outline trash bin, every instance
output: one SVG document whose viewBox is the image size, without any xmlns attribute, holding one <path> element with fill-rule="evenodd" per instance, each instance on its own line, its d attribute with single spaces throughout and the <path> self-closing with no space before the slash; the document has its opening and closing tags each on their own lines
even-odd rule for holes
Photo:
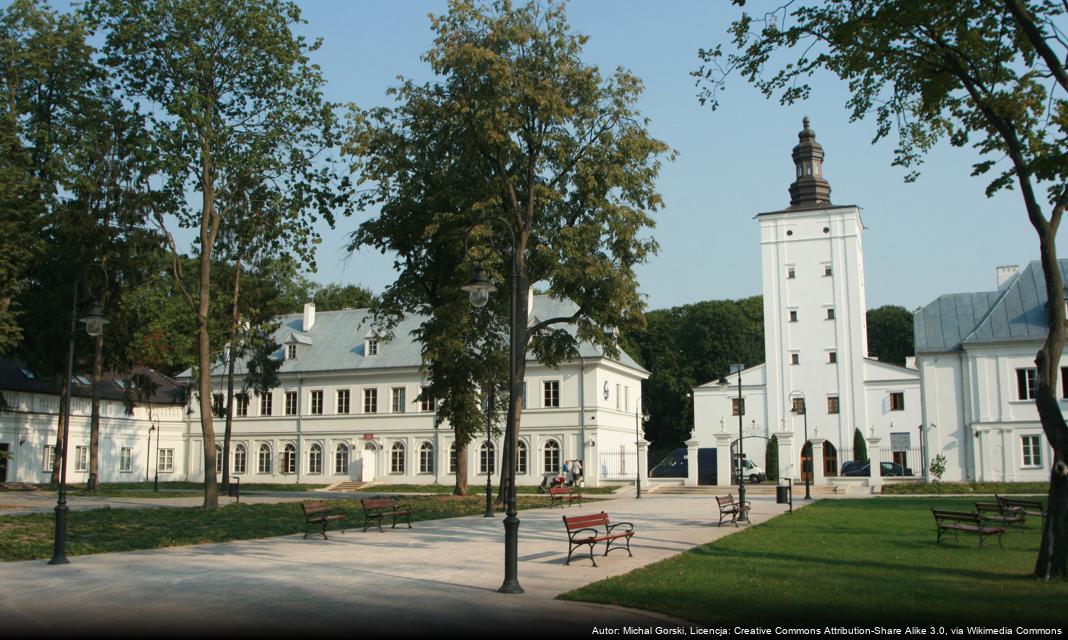
<svg viewBox="0 0 1068 640">
<path fill-rule="evenodd" d="M 790 487 L 786 485 L 778 485 L 776 488 L 776 503 L 781 504 L 789 504 L 789 495 Z"/>
<path fill-rule="evenodd" d="M 88 477 L 88 481 L 87 485 L 89 490 L 94 491 L 97 489 L 97 474 L 91 473 Z"/>
</svg>

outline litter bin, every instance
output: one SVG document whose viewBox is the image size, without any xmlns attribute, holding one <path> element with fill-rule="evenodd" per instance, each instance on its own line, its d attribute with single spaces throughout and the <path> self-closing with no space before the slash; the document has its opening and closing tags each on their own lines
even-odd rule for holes
<svg viewBox="0 0 1068 640">
<path fill-rule="evenodd" d="M 91 473 L 88 477 L 87 487 L 91 491 L 95 491 L 97 488 L 97 474 Z"/>
<path fill-rule="evenodd" d="M 784 483 L 776 486 L 776 504 L 788 504 L 790 508 L 789 512 L 792 512 L 792 484 L 788 479 L 783 481 Z"/>
</svg>

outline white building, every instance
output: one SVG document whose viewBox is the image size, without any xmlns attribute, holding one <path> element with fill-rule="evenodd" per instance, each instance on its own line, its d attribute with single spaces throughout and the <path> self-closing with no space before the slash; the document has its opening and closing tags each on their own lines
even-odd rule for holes
<svg viewBox="0 0 1068 640">
<path fill-rule="evenodd" d="M 815 451 L 813 480 L 817 482 L 838 475 L 843 462 L 853 458 L 854 431 L 858 428 L 867 440 L 870 458 L 896 462 L 918 474 L 922 466 L 919 442 L 921 416 L 918 372 L 868 357 L 861 210 L 856 205 L 833 206 L 822 168 L 824 153 L 806 119 L 793 153 L 797 178 L 790 187 L 791 203 L 786 209 L 759 214 L 764 313 L 765 362 L 741 371 L 741 398 L 739 402 L 739 373 L 694 388 L 694 440 L 687 444 L 692 448 L 717 448 L 718 483 L 728 483 L 729 451 L 737 445 L 741 417 L 745 455 L 762 466 L 768 437 L 778 436 L 780 477 L 801 478 L 806 417 L 808 437 Z M 880 482 L 874 464 L 872 483 Z"/>
<path fill-rule="evenodd" d="M 283 345 L 279 387 L 264 396 L 238 397 L 233 425 L 231 472 L 249 482 L 297 482 L 331 484 L 343 481 L 430 484 L 455 482 L 455 437 L 447 422 L 435 425 L 435 401 L 420 397 L 425 380 L 421 365 L 421 346 L 409 336 L 422 320 L 417 317 L 406 318 L 395 328 L 392 340 L 375 332 L 367 309 L 319 312 L 309 303 L 302 314 L 283 316 L 275 340 Z M 518 484 L 539 484 L 546 473 L 557 473 L 565 460 L 583 460 L 586 483 L 594 485 L 605 480 L 633 480 L 636 466 L 633 401 L 648 373 L 623 352 L 616 361 L 586 342 L 579 346 L 580 358 L 552 369 L 532 360 L 527 363 L 517 469 Z M 488 467 L 499 472 L 498 457 L 503 445 L 503 425 L 496 425 L 500 435 L 476 438 L 468 447 L 468 479 L 474 485 Z M 188 458 L 181 477 L 196 480 L 203 478 L 203 454 L 198 403 L 193 402 L 188 417 Z M 575 305 L 542 296 L 531 297 L 532 317 L 571 315 Z M 216 375 L 216 406 L 223 402 L 223 377 Z M 215 430 L 220 454 L 222 419 L 215 420 Z M 241 387 L 244 362 L 237 362 L 237 389 Z M 217 468 L 221 472 L 222 456 L 217 454 Z"/>
<path fill-rule="evenodd" d="M 124 401 L 125 391 L 122 380 L 107 375 L 101 383 L 100 426 L 98 477 L 99 482 L 147 481 L 155 470 L 152 460 L 159 456 L 161 472 L 181 464 L 187 446 L 184 389 L 174 381 L 150 369 L 138 368 L 137 372 L 151 376 L 158 388 L 148 402 L 138 402 L 130 409 Z M 0 478 L 0 482 L 49 483 L 55 459 L 60 406 L 57 381 L 41 379 L 28 367 L 9 360 L 0 360 L 0 390 L 7 405 L 0 413 L 0 454 Z M 86 483 L 89 475 L 91 396 L 90 380 L 83 376 L 75 376 L 72 386 L 71 425 L 68 441 L 68 482 L 74 484 Z"/>
<path fill-rule="evenodd" d="M 915 346 L 922 387 L 923 416 L 931 457 L 940 454 L 946 456 L 945 480 L 988 481 L 1043 481 L 1049 479 L 1053 454 L 1043 433 L 1034 401 L 1036 373 L 1034 361 L 1047 332 L 1044 310 L 1047 299 L 1041 265 L 1036 260 L 1020 271 L 1015 266 L 997 268 L 997 290 L 988 292 L 945 294 L 914 313 Z M 1060 389 L 1062 407 L 1068 407 L 1068 361 L 1062 355 Z M 1066 273 L 1067 261 L 1060 261 L 1062 273 Z"/>
</svg>

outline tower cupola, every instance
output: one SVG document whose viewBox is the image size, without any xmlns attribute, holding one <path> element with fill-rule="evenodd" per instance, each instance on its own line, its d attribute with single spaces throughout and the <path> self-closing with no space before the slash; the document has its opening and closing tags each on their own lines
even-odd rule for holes
<svg viewBox="0 0 1068 640">
<path fill-rule="evenodd" d="M 822 146 L 815 140 L 816 134 L 809 126 L 809 120 L 806 115 L 803 119 L 803 130 L 798 134 L 799 142 L 792 150 L 792 157 L 795 164 L 796 178 L 789 188 L 791 208 L 802 208 L 826 206 L 830 205 L 830 185 L 823 177 L 822 164 L 825 155 Z"/>
</svg>

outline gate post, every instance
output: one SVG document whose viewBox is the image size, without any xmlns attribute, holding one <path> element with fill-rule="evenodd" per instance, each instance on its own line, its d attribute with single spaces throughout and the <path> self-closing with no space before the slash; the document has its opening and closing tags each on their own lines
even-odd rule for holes
<svg viewBox="0 0 1068 640">
<path fill-rule="evenodd" d="M 872 493 L 881 493 L 882 480 L 881 465 L 881 457 L 879 447 L 882 438 L 875 436 L 867 437 L 870 474 L 870 485 L 872 489 Z"/>
<path fill-rule="evenodd" d="M 775 433 L 778 445 L 779 465 L 779 478 L 790 478 L 792 482 L 800 477 L 797 464 L 800 460 L 794 458 L 795 454 L 793 446 L 793 440 L 794 434 L 790 431 L 781 431 Z"/>
<path fill-rule="evenodd" d="M 812 451 L 812 485 L 821 485 L 825 484 L 823 456 L 825 439 L 815 438 L 810 439 Z"/>
<path fill-rule="evenodd" d="M 689 487 L 694 486 L 698 486 L 698 450 L 700 441 L 696 439 L 691 439 L 685 442 L 687 449 L 687 458 L 688 464 L 687 469 L 688 473 L 683 485 Z"/>
<path fill-rule="evenodd" d="M 715 433 L 717 452 L 716 458 L 717 462 L 717 472 L 716 484 L 720 486 L 729 486 L 731 483 L 731 466 L 730 447 L 732 440 L 732 434 L 725 432 Z"/>
</svg>

